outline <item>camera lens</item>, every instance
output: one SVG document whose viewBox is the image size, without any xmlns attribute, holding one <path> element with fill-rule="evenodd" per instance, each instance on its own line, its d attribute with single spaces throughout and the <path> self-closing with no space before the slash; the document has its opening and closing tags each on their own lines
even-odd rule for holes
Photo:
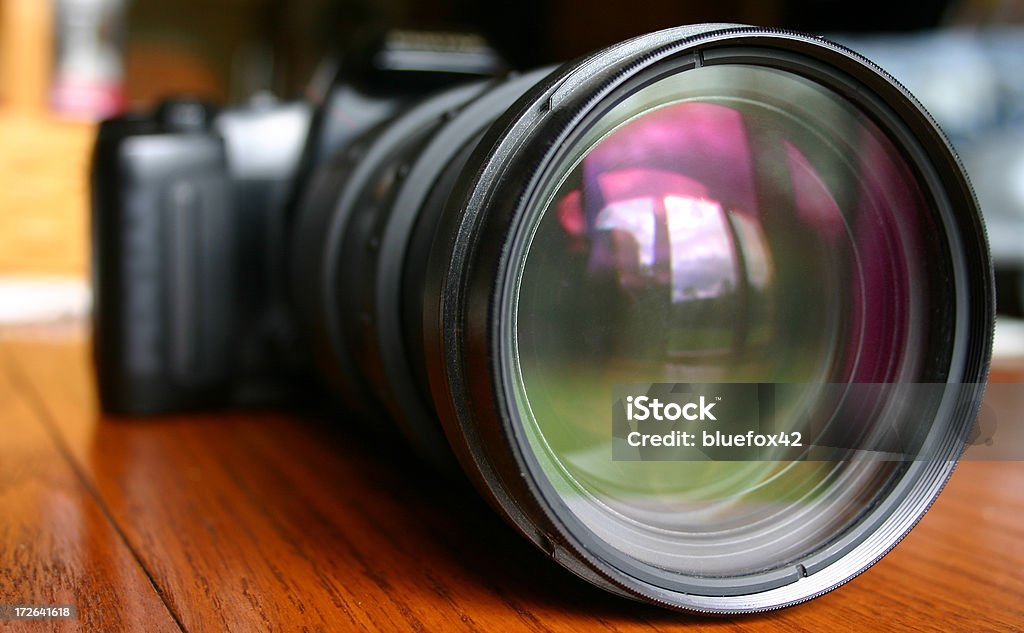
<svg viewBox="0 0 1024 633">
<path fill-rule="evenodd" d="M 423 453 L 441 462 L 449 449 L 484 496 L 524 535 L 570 571 L 610 591 L 679 609 L 720 613 L 759 611 L 804 601 L 844 583 L 884 555 L 923 515 L 951 473 L 980 404 L 989 361 L 994 308 L 991 270 L 981 217 L 961 166 L 932 120 L 902 87 L 861 57 L 816 37 L 744 27 L 703 24 L 644 36 L 559 68 L 490 84 L 459 87 L 420 103 L 368 135 L 318 175 L 298 219 L 293 243 L 296 308 L 326 374 L 348 402 L 393 416 Z M 695 450 L 689 459 L 660 460 L 642 447 L 629 459 L 618 458 L 627 430 L 616 423 L 617 389 L 632 385 L 776 385 L 772 414 L 783 429 L 815 431 L 803 439 L 813 445 L 847 434 L 868 448 L 893 428 L 914 438 L 914 451 L 883 459 L 855 459 L 855 449 L 821 454 L 761 451 L 756 459 L 714 460 Z"/>
<path fill-rule="evenodd" d="M 930 319 L 929 308 L 955 299 L 942 263 L 930 209 L 908 163 L 874 122 L 837 93 L 807 78 L 770 68 L 737 64 L 705 67 L 664 77 L 646 85 L 594 119 L 553 167 L 525 234 L 525 255 L 513 277 L 514 319 L 511 367 L 519 420 L 549 483 L 559 491 L 567 509 L 606 546 L 636 562 L 689 576 L 744 576 L 748 579 L 816 552 L 855 522 L 893 482 L 895 463 L 882 461 L 613 461 L 609 394 L 621 383 L 779 383 L 798 386 L 774 403 L 777 418 L 799 420 L 819 385 L 930 381 L 944 368 L 928 366 L 930 354 L 948 355 L 949 341 Z"/>
</svg>

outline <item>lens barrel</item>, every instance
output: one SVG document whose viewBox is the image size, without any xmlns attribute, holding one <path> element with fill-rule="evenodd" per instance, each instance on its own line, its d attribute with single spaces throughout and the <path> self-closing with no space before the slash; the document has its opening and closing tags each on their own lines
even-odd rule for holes
<svg viewBox="0 0 1024 633">
<path fill-rule="evenodd" d="M 291 271 L 295 313 L 324 376 L 346 404 L 365 415 L 392 417 L 422 454 L 435 463 L 457 462 L 489 502 L 525 536 L 565 568 L 610 592 L 681 610 L 711 613 L 754 612 L 795 604 L 840 586 L 878 560 L 917 523 L 951 475 L 980 406 L 989 364 L 994 317 L 993 275 L 979 209 L 956 154 L 922 106 L 884 71 L 845 48 L 814 36 L 735 25 L 696 25 L 642 36 L 561 67 L 449 89 L 414 106 L 367 134 L 315 174 L 293 226 Z M 917 439 L 913 456 L 861 461 L 848 454 L 723 462 L 618 459 L 614 391 L 631 383 L 800 385 L 772 401 L 780 418 L 823 415 L 830 438 L 857 418 L 859 439 L 881 433 L 879 420 L 896 420 Z"/>
</svg>

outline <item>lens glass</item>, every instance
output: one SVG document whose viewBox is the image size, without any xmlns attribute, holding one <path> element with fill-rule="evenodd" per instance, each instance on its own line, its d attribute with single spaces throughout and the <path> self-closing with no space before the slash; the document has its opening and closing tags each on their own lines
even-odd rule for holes
<svg viewBox="0 0 1024 633">
<path fill-rule="evenodd" d="M 649 83 L 608 107 L 568 144 L 525 231 L 528 249 L 515 278 L 513 372 L 520 424 L 545 476 L 568 510 L 598 540 L 634 563 L 693 577 L 731 577 L 761 573 L 798 562 L 841 536 L 888 492 L 905 468 L 899 460 L 774 458 L 769 449 L 754 459 L 710 460 L 695 448 L 686 459 L 654 460 L 641 448 L 622 448 L 630 428 L 613 428 L 616 386 L 644 383 L 772 383 L 790 386 L 774 403 L 775 419 L 805 428 L 810 417 L 828 418 L 836 401 L 826 393 L 836 385 L 925 382 L 930 353 L 936 353 L 928 307 L 951 299 L 929 271 L 929 260 L 944 259 L 931 206 L 912 168 L 887 134 L 863 111 L 826 86 L 789 72 L 751 65 L 719 65 L 678 72 Z M 890 403 L 883 398 L 862 412 L 865 429 Z M 714 423 L 682 420 L 675 428 L 700 433 Z M 619 449 L 636 453 L 631 459 L 612 459 Z"/>
</svg>

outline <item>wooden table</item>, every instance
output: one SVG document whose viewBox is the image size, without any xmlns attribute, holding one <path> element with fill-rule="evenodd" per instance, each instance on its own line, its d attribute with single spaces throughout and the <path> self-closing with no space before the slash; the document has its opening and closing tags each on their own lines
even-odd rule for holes
<svg viewBox="0 0 1024 633">
<path fill-rule="evenodd" d="M 575 579 L 520 539 L 468 490 L 434 475 L 403 452 L 385 452 L 345 427 L 345 417 L 323 422 L 277 413 L 226 412 L 132 421 L 106 419 L 98 415 L 84 336 L 76 326 L 0 333 L 0 603 L 77 603 L 79 621 L 5 622 L 0 630 L 184 631 L 529 631 L 880 630 L 1023 630 L 1024 618 L 1024 462 L 964 462 L 934 507 L 904 542 L 883 561 L 838 591 L 800 606 L 755 617 L 716 619 L 685 616 L 614 598 Z M 1020 380 L 1024 373 L 1012 368 L 998 375 L 999 380 Z"/>
</svg>

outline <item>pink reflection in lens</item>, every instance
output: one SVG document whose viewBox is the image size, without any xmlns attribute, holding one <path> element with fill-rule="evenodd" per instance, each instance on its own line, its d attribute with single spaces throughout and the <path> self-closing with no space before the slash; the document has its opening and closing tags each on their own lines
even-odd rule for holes
<svg viewBox="0 0 1024 633">
<path fill-rule="evenodd" d="M 858 139 L 856 180 L 850 179 L 843 161 L 807 157 L 805 138 L 721 104 L 688 102 L 663 107 L 630 121 L 602 140 L 583 160 L 579 174 L 580 187 L 563 195 L 557 203 L 557 219 L 572 251 L 585 257 L 591 274 L 614 276 L 621 291 L 649 310 L 664 310 L 662 319 L 680 319 L 675 327 L 694 330 L 735 326 L 734 351 L 770 339 L 777 326 L 775 303 L 810 295 L 792 290 L 800 282 L 844 298 L 845 332 L 834 332 L 845 349 L 837 368 L 841 378 L 881 382 L 893 378 L 895 351 L 907 345 L 902 297 L 912 293 L 900 255 L 913 247 L 899 242 L 902 234 L 913 233 L 914 226 L 893 226 L 900 209 L 921 207 L 913 177 L 885 139 L 870 131 Z M 834 191 L 845 194 L 850 216 L 845 218 Z M 775 288 L 776 277 L 786 279 Z"/>
<path fill-rule="evenodd" d="M 686 178 L 688 182 L 678 193 L 682 196 L 704 197 L 716 200 L 723 208 L 756 209 L 751 151 L 741 113 L 724 106 L 705 103 L 682 103 L 650 112 L 622 127 L 600 143 L 587 157 L 583 164 L 584 189 L 596 193 L 601 175 L 627 168 L 636 170 L 645 169 L 671 173 Z M 591 219 L 599 210 L 599 206 L 613 201 L 585 195 L 585 213 Z M 626 191 L 636 192 L 636 187 L 618 186 L 618 195 L 631 195 Z"/>
<path fill-rule="evenodd" d="M 725 106 L 703 103 L 683 103 L 657 110 L 620 128 L 597 146 L 583 162 L 583 189 L 570 192 L 558 202 L 557 212 L 560 226 L 579 243 L 578 239 L 591 234 L 590 268 L 614 271 L 622 287 L 633 292 L 667 290 L 670 303 L 725 297 L 736 291 L 750 272 L 750 264 L 763 267 L 754 274 L 762 288 L 769 278 L 767 249 L 762 245 L 755 246 L 753 256 L 745 260 L 737 254 L 737 229 L 730 225 L 729 208 L 756 210 L 750 146 L 741 113 Z M 743 214 L 740 237 L 760 237 L 758 230 L 750 230 L 751 217 Z"/>
</svg>

